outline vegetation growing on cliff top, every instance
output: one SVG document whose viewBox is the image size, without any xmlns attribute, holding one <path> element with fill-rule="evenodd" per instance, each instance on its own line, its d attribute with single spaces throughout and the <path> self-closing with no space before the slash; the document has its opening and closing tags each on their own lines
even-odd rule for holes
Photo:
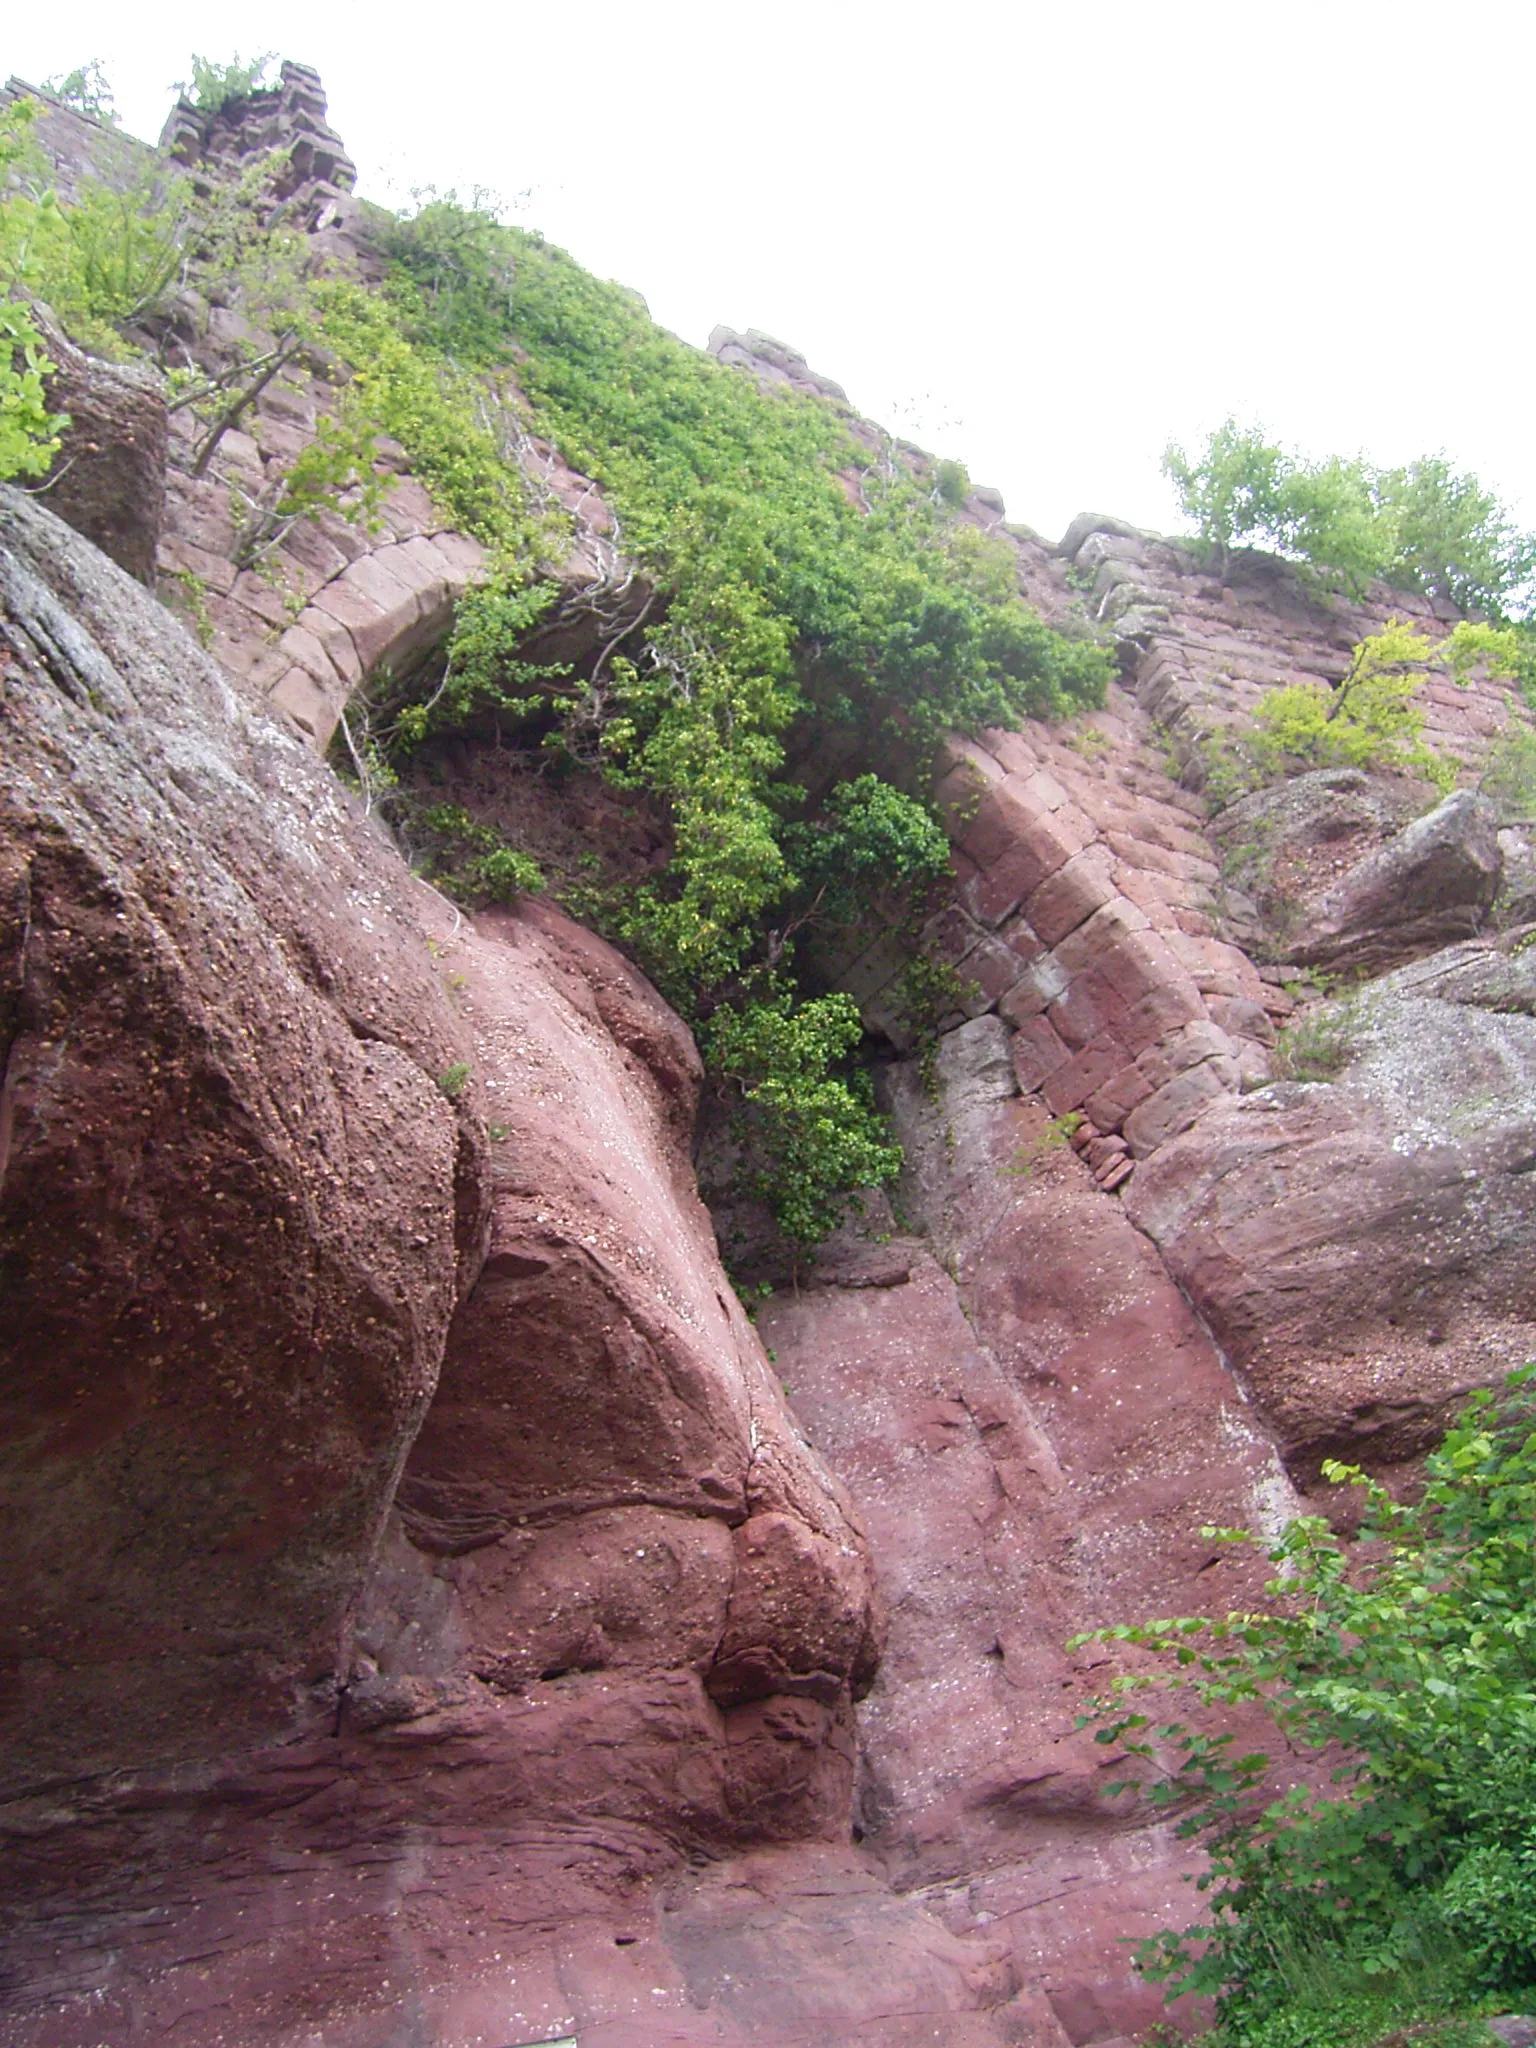
<svg viewBox="0 0 1536 2048">
<path fill-rule="evenodd" d="M 770 393 L 656 328 L 635 295 L 594 278 L 537 236 L 504 226 L 485 210 L 434 198 L 385 231 L 396 269 L 386 299 L 330 288 L 323 331 L 367 376 L 404 346 L 442 378 L 477 380 L 505 434 L 532 427 L 603 488 L 624 552 L 641 563 L 657 589 L 647 618 L 620 632 L 581 678 L 528 669 L 523 602 L 539 540 L 472 526 L 499 547 L 502 569 L 464 604 L 444 686 L 428 705 L 404 708 L 396 733 L 408 744 L 480 710 L 663 805 L 671 827 L 666 871 L 583 906 L 635 954 L 697 1029 L 713 1073 L 734 1085 L 753 1179 L 790 1235 L 808 1241 L 831 1227 L 843 1191 L 892 1176 L 898 1159 L 848 1058 L 860 1039 L 854 1007 L 805 983 L 795 952 L 806 931 L 856 919 L 871 888 L 920 895 L 948 861 L 944 837 L 919 798 L 932 748 L 946 729 L 1060 713 L 1101 701 L 1109 666 L 1100 648 L 1050 631 L 1017 599 L 1010 550 L 953 519 L 953 475 L 925 480 L 857 438 L 834 406 L 788 392 Z M 810 795 L 785 772 L 790 735 L 805 753 L 834 752 L 848 773 Z M 407 422 L 390 428 L 415 455 L 422 444 Z"/>
<path fill-rule="evenodd" d="M 1329 1463 L 1325 1476 L 1365 1496 L 1359 1540 L 1347 1545 L 1320 1516 L 1297 1519 L 1271 1552 L 1270 1610 L 1119 1626 L 1087 1639 L 1131 1642 L 1171 1668 L 1128 1677 L 1096 1712 L 1096 1738 L 1133 1759 L 1133 1781 L 1154 1804 L 1182 1812 L 1179 1828 L 1209 1850 L 1209 1918 L 1140 1944 L 1140 1967 L 1172 1988 L 1216 1996 L 1226 2048 L 1334 2048 L 1422 2014 L 1530 2008 L 1536 1993 L 1536 1407 L 1528 1368 L 1497 1394 L 1476 1393 L 1427 1465 L 1422 1498 L 1405 1507 L 1355 1469 Z M 1304 1782 L 1264 1801 L 1268 1756 L 1233 1754 L 1233 1738 L 1158 1719 L 1130 1703 L 1146 1690 L 1180 1693 L 1209 1710 L 1263 1709 L 1295 1757 L 1341 1758 L 1320 1790 Z M 1246 1531 L 1204 1531 L 1216 1541 L 1252 1542 Z"/>
<path fill-rule="evenodd" d="M 1456 472 L 1441 454 L 1395 469 L 1380 469 L 1357 457 L 1308 461 L 1229 419 L 1210 434 L 1204 452 L 1194 462 L 1174 443 L 1165 451 L 1163 467 L 1203 542 L 1217 552 L 1224 567 L 1234 547 L 1257 546 L 1272 550 L 1357 593 L 1373 578 L 1495 618 L 1526 613 L 1536 598 L 1536 536 L 1520 532 L 1499 501 L 1470 474 Z"/>
</svg>

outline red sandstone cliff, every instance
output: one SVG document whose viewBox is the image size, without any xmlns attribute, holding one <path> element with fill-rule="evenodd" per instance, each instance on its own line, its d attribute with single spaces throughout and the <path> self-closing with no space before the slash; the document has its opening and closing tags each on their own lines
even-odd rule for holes
<svg viewBox="0 0 1536 2048">
<path fill-rule="evenodd" d="M 1415 824 L 1401 790 L 1337 779 L 1264 814 L 1265 861 L 1180 782 L 1195 737 L 1278 680 L 1334 675 L 1389 603 L 1319 604 L 1283 565 L 1242 559 L 1220 584 L 1181 551 L 1112 521 L 1080 520 L 1058 550 L 1016 533 L 1019 586 L 1052 617 L 1082 603 L 1116 638 L 1122 681 L 1098 717 L 954 742 L 939 791 L 956 839 L 956 887 L 926 936 L 973 987 L 939 1044 L 934 1085 L 898 1058 L 887 1091 L 908 1158 L 901 1222 L 871 1211 L 747 1323 L 721 1268 L 689 1160 L 699 1069 L 688 1034 L 631 966 L 554 910 L 463 916 L 413 877 L 319 757 L 359 679 L 430 652 L 481 558 L 405 475 L 376 536 L 322 517 L 279 550 L 298 616 L 235 562 L 227 489 L 158 468 L 155 394 L 109 382 L 70 517 L 139 575 L 192 570 L 209 590 L 210 659 L 147 590 L 31 501 L 0 493 L 0 898 L 6 965 L 0 1134 L 7 1562 L 0 1724 L 6 2042 L 442 2048 L 576 2036 L 584 2047 L 1111 2043 L 1156 2016 L 1119 1942 L 1181 1913 L 1182 1847 L 1104 1789 L 1103 1755 L 1072 1724 L 1111 1667 L 1064 1642 L 1101 1621 L 1245 1598 L 1252 1586 L 1198 1536 L 1202 1524 L 1282 1520 L 1327 1454 L 1398 1468 L 1421 1452 L 1457 1392 L 1526 1355 L 1536 1332 L 1536 990 L 1495 896 L 1510 843 L 1468 794 Z M 1365 967 L 1346 1066 L 1325 1082 L 1270 1079 L 1298 961 Z M 318 238 L 349 235 L 348 177 L 311 75 L 290 66 L 260 120 L 304 144 L 295 186 Z M 567 632 L 642 602 L 589 485 L 534 446 L 543 486 L 582 511 Z M 323 390 L 267 394 L 226 457 L 253 489 L 305 439 Z M 900 937 L 874 921 L 832 966 L 899 1053 Z M 1498 689 L 1430 685 L 1431 737 L 1472 769 L 1509 710 Z M 719 337 L 743 372 L 836 392 L 762 337 Z M 177 147 L 235 159 L 266 136 L 181 124 Z M 1001 505 L 979 493 L 964 515 L 1001 532 Z"/>
</svg>

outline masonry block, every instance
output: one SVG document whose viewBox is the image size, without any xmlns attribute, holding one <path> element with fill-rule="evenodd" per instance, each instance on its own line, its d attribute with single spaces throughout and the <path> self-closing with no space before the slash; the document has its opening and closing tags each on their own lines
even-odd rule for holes
<svg viewBox="0 0 1536 2048">
<path fill-rule="evenodd" d="M 1100 955 L 1095 965 L 1098 972 L 1129 1009 L 1163 987 L 1186 979 L 1178 962 L 1159 935 L 1150 931 L 1132 933 Z"/>
<path fill-rule="evenodd" d="M 1002 728 L 985 728 L 981 735 L 980 743 L 1008 774 L 1028 777 L 1041 767 L 1039 756 L 1019 732 Z"/>
<path fill-rule="evenodd" d="M 267 711 L 287 719 L 302 732 L 318 752 L 323 752 L 334 730 L 340 709 L 345 700 L 344 692 L 338 701 L 336 689 L 327 690 L 321 682 L 300 667 L 294 665 L 273 685 L 266 698 Z"/>
<path fill-rule="evenodd" d="M 1039 1092 L 1053 1115 L 1062 1115 L 1081 1107 L 1088 1098 L 1123 1068 L 1126 1060 L 1125 1048 L 1111 1035 L 1107 1034 L 1093 1044 L 1082 1049 L 1047 1078 Z"/>
<path fill-rule="evenodd" d="M 1041 1013 L 1067 990 L 1068 979 L 1053 956 L 1046 954 L 1029 966 L 1019 980 L 1000 1001 L 999 1010 L 1005 1021 L 1018 1025 L 1027 1017 Z"/>
<path fill-rule="evenodd" d="M 1089 1116 L 1102 1131 L 1118 1131 L 1129 1114 L 1152 1095 L 1154 1089 L 1133 1061 L 1119 1069 L 1107 1082 L 1088 1098 L 1084 1106 Z"/>
<path fill-rule="evenodd" d="M 1070 857 L 1057 872 L 1040 885 L 1026 900 L 1025 909 L 1029 922 L 1045 943 L 1054 946 L 1119 894 L 1112 876 L 1112 858 L 1101 846 L 1093 845 Z"/>
<path fill-rule="evenodd" d="M 1232 1058 L 1233 1044 L 1222 1030 L 1209 1020 L 1189 1023 L 1138 1054 L 1136 1064 L 1155 1090 L 1177 1075 L 1215 1057 Z"/>
<path fill-rule="evenodd" d="M 1169 1080 L 1126 1117 L 1123 1132 L 1137 1158 L 1144 1157 L 1172 1137 L 1189 1128 L 1212 1102 L 1233 1091 L 1214 1062 L 1207 1061 Z"/>
<path fill-rule="evenodd" d="M 962 1007 L 972 1016 L 994 1006 L 1022 978 L 1026 964 L 1017 954 L 990 933 L 966 957 L 959 971 L 962 980 L 973 984 L 976 994 L 962 998 Z"/>
<path fill-rule="evenodd" d="M 1128 1008 L 1101 974 L 1091 968 L 1070 981 L 1064 993 L 1050 1005 L 1047 1012 L 1051 1022 L 1066 1042 L 1074 1046 L 1085 1046 L 1107 1030 L 1120 1028 Z"/>
<path fill-rule="evenodd" d="M 1023 1019 L 1010 1040 L 1010 1050 L 1020 1089 L 1027 1093 L 1037 1092 L 1053 1072 L 1067 1064 L 1072 1057 L 1071 1049 L 1065 1045 L 1044 1016 L 1034 1016 Z"/>
<path fill-rule="evenodd" d="M 1062 940 L 1056 948 L 1057 957 L 1068 973 L 1074 975 L 1083 970 L 1130 937 L 1147 929 L 1146 915 L 1126 899 L 1118 895 L 1097 910 L 1081 925 Z"/>
<path fill-rule="evenodd" d="M 921 935 L 924 950 L 944 963 L 957 966 L 981 941 L 985 935 L 982 928 L 972 921 L 959 904 L 947 905 L 924 924 Z"/>
</svg>

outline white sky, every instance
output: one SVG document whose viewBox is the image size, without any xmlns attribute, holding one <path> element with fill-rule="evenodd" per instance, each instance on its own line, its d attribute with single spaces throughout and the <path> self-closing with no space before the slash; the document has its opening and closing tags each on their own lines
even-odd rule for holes
<svg viewBox="0 0 1536 2048">
<path fill-rule="evenodd" d="M 397 203 L 417 184 L 490 188 L 589 267 L 641 290 L 658 320 L 699 345 L 716 322 L 773 332 L 845 385 L 855 402 L 1004 490 L 1010 515 L 1055 536 L 1084 507 L 1167 528 L 1177 519 L 1157 465 L 1170 435 L 1194 443 L 1231 411 L 1316 454 L 1360 451 L 1385 464 L 1444 449 L 1536 527 L 1536 425 L 1531 398 L 1531 101 L 1536 13 L 1528 1 L 1222 0 L 953 2 L 946 8 L 844 0 L 764 8 L 680 0 L 341 6 L 73 0 L 67 9 L 16 9 L 0 41 L 0 67 L 35 81 L 100 57 L 130 130 L 154 137 L 192 49 L 219 60 L 269 49 L 318 66 L 365 192 Z"/>
</svg>

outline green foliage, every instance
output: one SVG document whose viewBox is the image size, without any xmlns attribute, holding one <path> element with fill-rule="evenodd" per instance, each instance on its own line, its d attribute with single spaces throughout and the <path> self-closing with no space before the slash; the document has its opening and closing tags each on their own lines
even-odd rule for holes
<svg viewBox="0 0 1536 2048">
<path fill-rule="evenodd" d="M 666 868 L 587 906 L 698 1026 L 716 1076 L 728 1082 L 751 1125 L 758 1180 L 793 1236 L 834 1214 L 856 1168 L 887 1178 L 894 1158 L 872 1109 L 840 1071 L 860 1035 L 840 1044 L 844 1012 L 794 1000 L 786 980 L 802 930 L 856 921 L 873 893 L 916 899 L 948 862 L 944 834 L 904 786 L 921 786 L 934 743 L 949 728 L 1053 715 L 1101 702 L 1110 667 L 1100 647 L 1054 634 L 1019 600 L 1010 551 L 953 520 L 948 504 L 969 487 L 959 465 L 941 465 L 931 485 L 855 441 L 836 407 L 784 391 L 769 392 L 656 328 L 636 295 L 593 278 L 540 238 L 502 224 L 484 203 L 428 194 L 380 232 L 393 269 L 385 295 L 322 285 L 321 337 L 353 367 L 353 404 L 404 444 L 440 500 L 495 550 L 498 565 L 485 591 L 465 603 L 444 678 L 393 714 L 397 747 L 485 718 L 526 726 L 549 748 L 651 798 L 670 826 Z M 527 646 L 556 600 L 537 563 L 567 546 L 520 492 L 516 457 L 534 432 L 602 486 L 624 554 L 640 562 L 655 592 L 644 621 L 618 634 L 581 678 L 529 660 Z M 784 774 L 786 744 L 838 729 L 851 772 L 814 810 Z"/>
<path fill-rule="evenodd" d="M 55 367 L 47 356 L 44 338 L 21 296 L 35 279 L 38 202 L 23 189 L 7 191 L 0 203 L 0 478 L 45 475 L 59 447 L 58 433 L 68 419 L 48 413 L 44 380 Z M 23 99 L 0 110 L 0 189 L 25 178 L 34 156 L 28 132 L 36 111 L 35 103 Z"/>
<path fill-rule="evenodd" d="M 558 597 L 558 588 L 549 582 L 527 584 L 521 573 L 502 566 L 482 585 L 468 592 L 459 605 L 442 680 L 430 698 L 407 701 L 399 708 L 394 738 L 409 750 L 437 729 L 464 729 L 477 713 L 487 710 L 522 721 L 545 709 L 551 700 L 548 686 L 569 676 L 569 664 L 534 664 L 520 657 L 521 646 Z"/>
<path fill-rule="evenodd" d="M 204 579 L 191 569 L 183 567 L 171 572 L 171 586 L 187 615 L 198 643 L 206 651 L 212 646 L 215 635 L 215 629 L 207 601 L 208 593 Z"/>
<path fill-rule="evenodd" d="M 383 246 L 398 268 L 394 299 L 404 314 L 410 339 L 462 362 L 488 366 L 508 360 L 516 266 L 514 247 L 489 207 L 487 195 L 477 190 L 466 207 L 453 193 L 418 192 L 413 212 L 388 219 Z"/>
<path fill-rule="evenodd" d="M 1383 628 L 1355 645 L 1346 675 L 1336 687 L 1309 682 L 1272 689 L 1260 700 L 1250 729 L 1224 728 L 1201 743 L 1207 801 L 1216 810 L 1254 789 L 1307 770 L 1345 766 L 1416 776 L 1444 793 L 1455 785 L 1456 765 L 1435 754 L 1422 740 L 1424 716 L 1413 699 L 1427 671 L 1446 668 L 1459 687 L 1467 687 L 1478 667 L 1493 677 L 1516 678 L 1523 645 L 1517 629 L 1463 621 L 1437 645 L 1398 620 L 1388 620 Z"/>
<path fill-rule="evenodd" d="M 1274 550 L 1358 594 L 1373 577 L 1497 617 L 1529 605 L 1536 568 L 1536 537 L 1520 533 L 1503 507 L 1470 474 L 1457 474 L 1443 456 L 1425 457 L 1403 469 L 1378 470 L 1359 457 L 1306 461 L 1229 418 L 1209 436 L 1203 454 L 1194 462 L 1175 443 L 1166 448 L 1162 467 L 1204 543 L 1217 551 L 1224 566 L 1233 547 L 1256 545 Z"/>
<path fill-rule="evenodd" d="M 1506 610 L 1529 607 L 1531 581 L 1536 574 L 1536 536 L 1519 532 L 1503 506 L 1469 473 L 1457 474 L 1444 456 L 1425 457 L 1405 468 L 1380 473 L 1375 480 L 1376 502 L 1394 529 L 1395 555 L 1387 577 L 1395 585 L 1448 601 L 1462 611 L 1502 615 Z"/>
<path fill-rule="evenodd" d="M 83 183 L 76 202 L 62 211 L 72 256 L 64 292 L 54 291 L 57 312 L 72 328 L 80 318 L 116 328 L 158 307 L 182 273 L 190 194 L 186 181 L 145 177 L 122 189 L 96 182 Z"/>
<path fill-rule="evenodd" d="M 843 1065 L 863 1035 L 856 1004 L 842 992 L 798 1003 L 782 991 L 768 999 L 716 1010 L 704 1035 L 704 1052 L 713 1073 L 738 1087 L 743 1107 L 736 1124 L 748 1160 L 742 1183 L 768 1202 L 783 1232 L 806 1246 L 826 1236 L 841 1220 L 852 1191 L 893 1181 L 901 1168 L 901 1149 L 888 1143 L 865 1076 Z"/>
<path fill-rule="evenodd" d="M 935 489 L 944 503 L 955 508 L 963 505 L 970 491 L 970 479 L 964 464 L 952 459 L 940 459 L 934 467 Z"/>
<path fill-rule="evenodd" d="M 544 875 L 532 857 L 513 847 L 492 829 L 477 823 L 464 808 L 443 803 L 424 810 L 420 822 L 449 847 L 435 864 L 435 877 L 448 893 L 472 900 L 510 902 L 521 894 L 541 892 L 545 886 Z"/>
<path fill-rule="evenodd" d="M 59 448 L 59 430 L 68 423 L 67 415 L 49 415 L 45 403 L 44 380 L 54 367 L 45 352 L 43 339 L 23 305 L 0 300 L 0 481 L 18 476 L 44 476 Z"/>
<path fill-rule="evenodd" d="M 312 287 L 318 337 L 351 364 L 353 376 L 343 395 L 341 420 L 346 433 L 386 433 L 404 446 L 418 475 L 457 524 L 494 550 L 514 556 L 526 553 L 531 530 L 520 474 L 477 414 L 483 395 L 465 372 L 412 342 L 390 302 L 347 281 L 329 279 Z"/>
<path fill-rule="evenodd" d="M 442 1094 L 450 1101 L 456 1101 L 464 1092 L 471 1077 L 471 1070 L 469 1064 L 463 1061 L 451 1063 L 437 1079 L 436 1084 Z"/>
<path fill-rule="evenodd" d="M 1421 1972 L 1395 1977 L 1390 1986 L 1348 1991 L 1340 1983 L 1338 1958 L 1327 1958 L 1328 1984 L 1315 1996 L 1302 1996 L 1257 2022 L 1232 2024 L 1207 2037 L 1209 2048 L 1496 2048 L 1497 2038 L 1481 2020 L 1446 2014 L 1444 1995 L 1420 1987 Z M 1308 1962 L 1302 1966 L 1301 1983 L 1306 1989 L 1317 1972 Z"/>
<path fill-rule="evenodd" d="M 1287 1024 L 1278 1036 L 1273 1063 L 1275 1078 L 1309 1082 L 1323 1082 L 1335 1078 L 1354 1057 L 1358 1015 L 1353 1003 L 1347 1002 L 1313 1011 Z"/>
<path fill-rule="evenodd" d="M 54 76 L 44 81 L 43 90 L 54 98 L 113 129 L 121 124 L 115 104 L 115 96 L 99 60 L 92 59 L 68 73 Z"/>
<path fill-rule="evenodd" d="M 69 206 L 62 205 L 51 184 L 48 165 L 27 134 L 37 106 L 25 99 L 0 112 L 0 288 L 8 298 L 41 301 L 70 336 L 89 351 L 115 358 L 124 353 L 119 330 L 159 305 L 182 271 L 191 188 L 184 179 L 147 174 L 116 184 L 86 178 Z"/>
<path fill-rule="evenodd" d="M 1170 442 L 1163 453 L 1162 472 L 1174 485 L 1184 515 L 1195 521 L 1201 540 L 1219 550 L 1224 564 L 1231 549 L 1254 540 L 1271 540 L 1278 527 L 1282 483 L 1288 460 L 1280 446 L 1267 442 L 1259 430 L 1243 430 L 1231 417 L 1209 435 L 1203 458 L 1192 463 L 1180 446 Z"/>
<path fill-rule="evenodd" d="M 192 74 L 190 80 L 178 81 L 172 88 L 180 98 L 185 98 L 201 112 L 211 114 L 263 87 L 268 68 L 276 59 L 276 52 L 247 60 L 235 55 L 226 63 L 217 63 L 194 53 L 191 59 Z"/>
<path fill-rule="evenodd" d="M 1497 1393 L 1477 1392 L 1427 1464 L 1422 1497 L 1405 1507 L 1355 1469 L 1328 1462 L 1324 1476 L 1364 1494 L 1360 1541 L 1348 1547 L 1320 1516 L 1298 1518 L 1268 1555 L 1277 1568 L 1267 1610 L 1116 1626 L 1091 1639 L 1136 1643 L 1167 1667 L 1126 1677 L 1093 1714 L 1097 1738 L 1150 1768 L 1138 1787 L 1154 1804 L 1183 1810 L 1180 1832 L 1206 1838 L 1210 1919 L 1141 1945 L 1141 1967 L 1173 1988 L 1217 1995 L 1224 2038 L 1242 2048 L 1337 2039 L 1321 2030 L 1285 2032 L 1284 2016 L 1373 1988 L 1400 2001 L 1433 1993 L 1441 2012 L 1527 1992 L 1536 1982 L 1536 1420 L 1527 1368 Z M 1231 1737 L 1126 1709 L 1126 1694 L 1180 1689 L 1207 1710 L 1262 1707 L 1293 1751 L 1341 1756 L 1326 1792 L 1299 1785 L 1264 1804 L 1254 1798 L 1270 1767 L 1267 1755 L 1234 1756 Z M 1205 1531 L 1217 1541 L 1252 1542 L 1246 1531 Z"/>
<path fill-rule="evenodd" d="M 811 891 L 816 913 L 836 924 L 856 922 L 873 892 L 880 890 L 922 890 L 949 870 L 950 850 L 947 835 L 926 806 L 869 772 L 834 787 L 814 821 L 791 823 L 780 834 L 786 852 L 800 875 L 802 889 Z"/>
<path fill-rule="evenodd" d="M 1527 723 L 1511 724 L 1486 757 L 1478 786 L 1480 793 L 1496 804 L 1505 818 L 1536 818 L 1536 732 Z"/>
<path fill-rule="evenodd" d="M 1288 686 L 1268 691 L 1256 709 L 1249 749 L 1264 779 L 1308 769 L 1351 766 L 1418 775 L 1445 790 L 1454 782 L 1454 765 L 1439 759 L 1422 742 L 1423 715 L 1412 700 L 1433 652 L 1428 638 L 1391 619 L 1381 631 L 1356 644 L 1344 680 L 1334 689 L 1320 683 Z"/>
</svg>

